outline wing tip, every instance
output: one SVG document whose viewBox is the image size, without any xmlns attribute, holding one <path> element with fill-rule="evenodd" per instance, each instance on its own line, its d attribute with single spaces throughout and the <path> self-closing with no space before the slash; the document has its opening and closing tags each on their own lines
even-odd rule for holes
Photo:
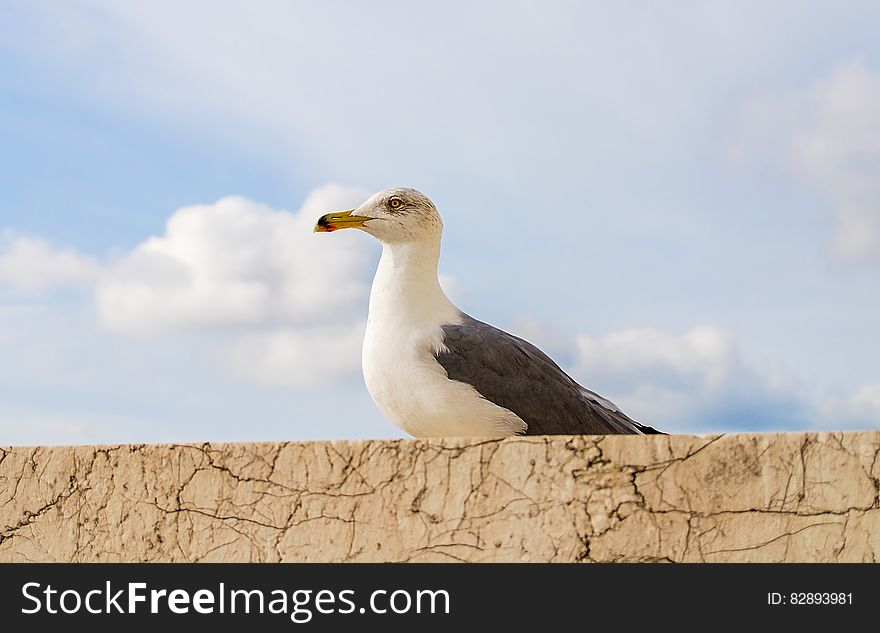
<svg viewBox="0 0 880 633">
<path fill-rule="evenodd" d="M 640 422 L 634 422 L 643 435 L 668 435 L 667 433 L 659 430 L 653 427 L 639 423 Z"/>
</svg>

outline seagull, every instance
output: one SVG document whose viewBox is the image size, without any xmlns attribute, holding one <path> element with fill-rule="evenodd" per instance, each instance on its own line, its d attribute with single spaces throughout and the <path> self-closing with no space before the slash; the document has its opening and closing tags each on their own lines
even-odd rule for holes
<svg viewBox="0 0 880 633">
<path fill-rule="evenodd" d="M 367 389 L 380 410 L 395 424 L 414 437 L 503 437 L 516 435 L 637 434 L 661 433 L 626 416 L 615 404 L 577 383 L 541 350 L 526 341 L 469 316 L 453 304 L 441 288 L 437 275 L 443 225 L 438 209 L 428 197 L 412 188 L 390 188 L 377 193 L 356 209 L 330 213 L 318 218 L 314 232 L 328 232 L 355 227 L 375 237 L 383 247 L 371 290 L 368 317 L 362 352 L 362 368 Z"/>
</svg>

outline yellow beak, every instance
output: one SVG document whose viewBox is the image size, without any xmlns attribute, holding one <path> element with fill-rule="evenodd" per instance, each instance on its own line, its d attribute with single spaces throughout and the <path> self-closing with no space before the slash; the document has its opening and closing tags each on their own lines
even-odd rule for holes
<svg viewBox="0 0 880 633">
<path fill-rule="evenodd" d="M 319 218 L 314 228 L 314 232 L 330 232 L 341 229 L 358 227 L 363 226 L 365 222 L 374 218 L 352 215 L 354 210 L 348 210 L 324 215 Z"/>
</svg>

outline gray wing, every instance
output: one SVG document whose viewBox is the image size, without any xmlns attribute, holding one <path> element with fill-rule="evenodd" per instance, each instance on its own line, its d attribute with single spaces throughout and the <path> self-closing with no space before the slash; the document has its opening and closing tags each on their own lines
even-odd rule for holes
<svg viewBox="0 0 880 633">
<path fill-rule="evenodd" d="M 445 348 L 434 355 L 450 379 L 470 384 L 486 399 L 515 413 L 528 425 L 526 435 L 553 434 L 629 434 L 660 433 L 653 428 L 641 425 L 622 413 L 615 405 L 580 385 L 570 377 L 551 359 L 539 349 L 526 341 L 463 314 L 463 323 L 442 325 Z"/>
</svg>

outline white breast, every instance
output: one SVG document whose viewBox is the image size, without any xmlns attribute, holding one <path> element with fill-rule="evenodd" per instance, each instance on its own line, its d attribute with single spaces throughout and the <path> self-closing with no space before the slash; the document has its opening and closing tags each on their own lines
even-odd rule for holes
<svg viewBox="0 0 880 633">
<path fill-rule="evenodd" d="M 433 279 L 412 279 L 412 275 L 419 272 L 409 257 L 408 266 L 401 270 L 401 254 L 386 247 L 376 273 L 370 297 L 370 309 L 363 348 L 362 365 L 367 389 L 381 411 L 395 424 L 415 437 L 465 436 L 480 437 L 499 437 L 522 433 L 527 425 L 515 414 L 485 399 L 471 386 L 461 382 L 449 380 L 444 369 L 435 359 L 434 353 L 442 344 L 442 324 L 459 322 L 461 313 L 448 299 L 439 287 L 434 267 Z"/>
<path fill-rule="evenodd" d="M 423 334 L 415 338 L 405 335 L 398 335 L 376 323 L 368 324 L 362 359 L 364 377 L 369 392 L 379 408 L 390 420 L 414 437 L 472 436 L 481 437 L 501 437 L 523 432 L 527 426 L 515 414 L 484 399 L 471 386 L 461 382 L 449 380 L 444 369 L 434 358 L 432 351 L 431 336 Z"/>
</svg>

